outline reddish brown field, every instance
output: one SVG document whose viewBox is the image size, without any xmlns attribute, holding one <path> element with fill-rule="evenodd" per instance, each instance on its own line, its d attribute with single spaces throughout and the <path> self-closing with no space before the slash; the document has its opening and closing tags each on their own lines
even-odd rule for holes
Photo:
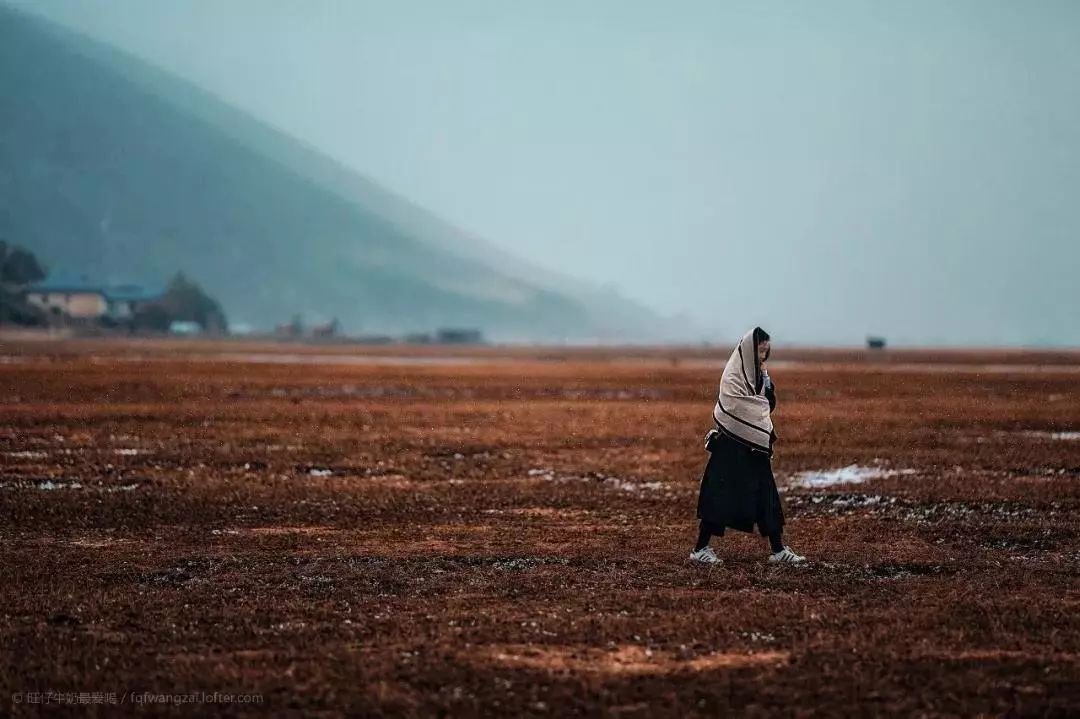
<svg viewBox="0 0 1080 719">
<path fill-rule="evenodd" d="M 722 567 L 690 566 L 697 485 L 706 457 L 702 447 L 725 350 L 420 350 L 95 342 L 7 344 L 1 348 L 0 606 L 0 714 L 36 714 L 59 701 L 92 713 L 339 715 L 922 716 L 1077 716 L 1080 701 L 1080 353 L 776 351 L 771 372 L 778 388 L 776 471 L 788 518 L 786 542 L 812 561 L 805 567 L 770 566 L 760 536 L 733 532 L 714 542 Z M 257 694 L 261 704 L 140 705 L 144 694 Z M 851 465 L 877 469 L 881 475 L 862 482 L 810 486 L 799 473 Z"/>
</svg>

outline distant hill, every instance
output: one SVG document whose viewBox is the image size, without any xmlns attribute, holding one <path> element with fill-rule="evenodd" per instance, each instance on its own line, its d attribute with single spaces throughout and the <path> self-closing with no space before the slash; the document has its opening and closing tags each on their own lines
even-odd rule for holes
<svg viewBox="0 0 1080 719">
<path fill-rule="evenodd" d="M 662 331 L 661 321 L 646 309 L 611 293 L 535 268 L 458 229 L 303 144 L 185 82 L 136 59 L 25 13 L 0 5 L 0 93 L 5 99 L 0 125 L 0 236 L 29 247 L 51 268 L 103 282 L 161 283 L 179 269 L 200 282 L 234 320 L 267 328 L 298 313 L 313 321 L 338 316 L 348 332 L 402 333 L 448 326 L 479 327 L 498 340 L 652 339 Z"/>
</svg>

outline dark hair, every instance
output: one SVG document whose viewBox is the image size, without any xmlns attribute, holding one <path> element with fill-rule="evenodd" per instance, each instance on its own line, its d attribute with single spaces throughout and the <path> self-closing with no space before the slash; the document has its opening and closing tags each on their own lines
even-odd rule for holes
<svg viewBox="0 0 1080 719">
<path fill-rule="evenodd" d="M 753 333 L 754 356 L 755 372 L 755 391 L 760 391 L 761 385 L 763 381 L 763 376 L 761 370 L 761 361 L 758 356 L 757 349 L 761 342 L 770 341 L 770 336 L 765 330 L 758 326 L 754 328 Z M 766 352 L 765 360 L 767 360 L 771 351 L 771 347 Z"/>
<path fill-rule="evenodd" d="M 759 344 L 764 341 L 770 341 L 770 335 L 765 330 L 758 326 L 753 329 L 753 341 L 755 350 L 755 354 Z M 768 359 L 768 355 L 771 351 L 771 346 L 766 355 L 766 359 Z"/>
</svg>

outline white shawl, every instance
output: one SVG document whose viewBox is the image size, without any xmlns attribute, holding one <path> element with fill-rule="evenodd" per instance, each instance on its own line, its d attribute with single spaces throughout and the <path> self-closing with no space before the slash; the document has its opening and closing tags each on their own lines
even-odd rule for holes
<svg viewBox="0 0 1080 719">
<path fill-rule="evenodd" d="M 726 363 L 721 379 L 719 396 L 713 411 L 714 420 L 732 435 L 766 451 L 771 451 L 770 441 L 773 431 L 769 401 L 764 393 L 765 383 L 761 382 L 761 391 L 757 392 L 757 358 L 752 330 L 743 336 Z"/>
</svg>

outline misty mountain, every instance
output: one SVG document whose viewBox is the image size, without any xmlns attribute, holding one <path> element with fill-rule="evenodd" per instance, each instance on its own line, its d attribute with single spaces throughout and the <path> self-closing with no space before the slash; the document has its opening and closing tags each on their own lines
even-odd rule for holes
<svg viewBox="0 0 1080 719">
<path fill-rule="evenodd" d="M 644 339 L 658 335 L 661 323 L 651 312 L 612 293 L 537 269 L 456 228 L 309 147 L 179 79 L 138 60 L 41 19 L 0 6 L 0 91 L 5 99 L 0 124 L 0 236 L 32 249 L 52 270 L 107 282 L 158 284 L 181 269 L 219 299 L 231 319 L 265 328 L 299 313 L 312 321 L 338 316 L 347 331 L 400 333 L 449 326 L 479 327 L 496 339 Z"/>
</svg>

